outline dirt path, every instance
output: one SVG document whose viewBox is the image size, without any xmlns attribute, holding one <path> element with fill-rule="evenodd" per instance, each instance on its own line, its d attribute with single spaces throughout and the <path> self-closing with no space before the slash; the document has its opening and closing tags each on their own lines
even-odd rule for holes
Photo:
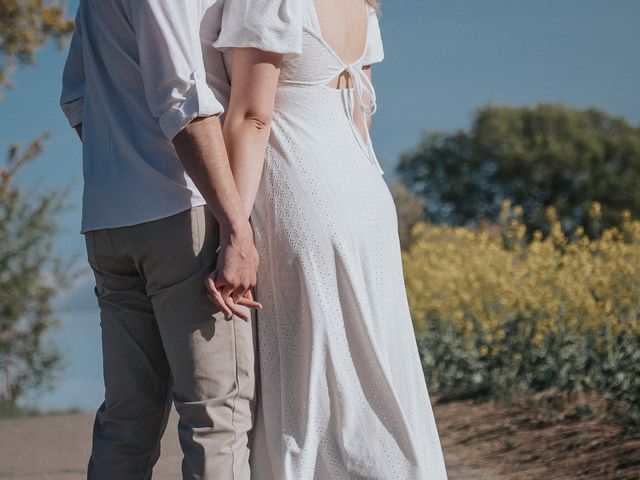
<svg viewBox="0 0 640 480">
<path fill-rule="evenodd" d="M 534 479 L 557 480 L 640 480 L 640 438 L 624 432 L 622 426 L 605 422 L 597 415 L 576 416 L 576 408 L 597 405 L 598 398 L 588 397 L 583 400 L 565 403 L 560 409 L 545 408 L 531 404 L 505 404 L 493 401 L 480 404 L 467 401 L 436 405 L 434 409 L 437 417 L 444 450 L 453 473 L 457 465 L 462 465 L 474 472 L 483 472 L 488 468 L 494 468 L 496 473 L 489 478 L 504 480 L 529 480 Z"/>
<path fill-rule="evenodd" d="M 553 422 L 548 411 L 494 402 L 478 404 L 467 401 L 435 405 L 434 410 L 439 428 L 450 480 L 529 480 L 534 479 L 557 480 L 640 480 L 640 438 L 621 435 L 621 426 L 605 423 L 595 418 L 576 418 L 567 406 L 566 414 L 555 412 Z M 85 478 L 93 417 L 92 413 L 0 421 L 0 479 L 31 480 L 81 480 Z M 181 455 L 177 439 L 177 417 L 173 412 L 162 445 L 162 455 L 155 469 L 154 480 L 180 480 Z"/>
<path fill-rule="evenodd" d="M 86 462 L 89 457 L 93 414 L 79 414 L 0 421 L 0 479 L 32 480 L 82 480 L 86 478 Z M 181 456 L 177 438 L 177 418 L 173 414 L 162 442 L 162 455 L 157 465 L 154 479 L 163 480 L 181 480 L 180 465 Z"/>
<path fill-rule="evenodd" d="M 90 437 L 93 419 L 93 414 L 75 414 L 69 415 L 0 421 L 0 479 L 31 480 L 82 480 L 86 478 L 86 463 L 90 449 Z M 174 411 L 162 443 L 162 455 L 155 469 L 154 480 L 181 480 L 180 467 L 181 456 L 177 436 L 177 419 Z M 459 452 L 445 450 L 450 480 L 501 480 L 495 471 L 487 467 L 473 469 L 465 466 L 464 456 Z"/>
</svg>

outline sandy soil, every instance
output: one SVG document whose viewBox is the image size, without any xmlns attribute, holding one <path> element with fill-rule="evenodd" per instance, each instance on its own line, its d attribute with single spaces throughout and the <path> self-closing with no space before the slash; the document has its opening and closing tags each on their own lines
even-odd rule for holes
<svg viewBox="0 0 640 480">
<path fill-rule="evenodd" d="M 620 427 L 596 420 L 574 419 L 569 415 L 564 419 L 549 421 L 525 408 L 493 402 L 478 404 L 467 401 L 435 405 L 434 409 L 438 423 L 450 480 L 527 480 L 534 479 L 557 480 L 574 479 L 597 480 L 640 480 L 640 440 L 620 436 Z M 93 415 L 81 414 L 0 421 L 0 479 L 32 480 L 80 480 L 85 478 Z M 163 440 L 161 457 L 154 471 L 154 480 L 180 480 L 180 467 L 181 455 L 177 439 L 177 419 L 174 411 Z"/>
<path fill-rule="evenodd" d="M 83 413 L 79 414 L 43 417 L 0 421 L 0 479 L 32 480 L 80 480 L 86 478 L 86 463 L 90 452 L 91 432 L 94 414 Z M 173 413 L 162 443 L 162 454 L 156 468 L 154 479 L 163 480 L 181 480 L 180 467 L 181 456 L 177 438 L 177 418 Z"/>
<path fill-rule="evenodd" d="M 90 437 L 93 419 L 93 414 L 78 414 L 0 421 L 0 479 L 31 480 L 81 480 L 86 478 L 86 463 L 90 450 Z M 154 480 L 181 480 L 180 467 L 181 455 L 177 438 L 177 419 L 174 411 L 162 442 L 162 455 L 154 471 Z M 463 452 L 446 452 L 450 480 L 499 480 L 495 470 L 487 466 L 465 467 Z"/>
<path fill-rule="evenodd" d="M 507 405 L 494 401 L 475 405 L 472 401 L 456 402 L 435 406 L 444 450 L 450 464 L 455 467 L 457 458 L 462 460 L 466 470 L 477 471 L 489 467 L 495 468 L 496 473 L 493 478 L 503 480 L 529 480 L 533 479 L 556 480 L 580 479 L 585 480 L 640 480 L 640 438 L 625 434 L 621 425 L 604 422 L 597 415 L 589 416 L 576 415 L 576 406 L 595 405 L 600 401 L 596 398 L 589 398 L 576 402 L 568 402 L 558 408 L 542 407 L 531 402 Z"/>
</svg>

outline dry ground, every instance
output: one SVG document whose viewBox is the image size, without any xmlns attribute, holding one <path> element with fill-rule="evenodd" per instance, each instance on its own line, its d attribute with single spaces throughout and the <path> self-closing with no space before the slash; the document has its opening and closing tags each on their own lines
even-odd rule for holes
<svg viewBox="0 0 640 480">
<path fill-rule="evenodd" d="M 534 422 L 520 410 L 493 402 L 477 405 L 471 402 L 456 402 L 434 406 L 449 472 L 449 480 L 514 480 L 535 479 L 640 480 L 640 440 L 622 440 L 617 437 L 619 427 L 604 424 L 595 420 L 568 422 L 550 426 Z M 85 478 L 93 414 L 75 414 L 0 421 L 0 479 L 31 480 L 80 480 Z M 154 474 L 154 480 L 180 480 L 180 454 L 176 433 L 176 417 L 174 413 L 163 439 L 163 452 Z"/>
<path fill-rule="evenodd" d="M 574 479 L 589 480 L 640 480 L 640 439 L 622 435 L 622 426 L 604 422 L 596 418 L 585 419 L 575 415 L 575 404 L 570 404 L 559 411 L 550 411 L 529 405 L 507 405 L 496 402 L 477 404 L 467 401 L 435 406 L 445 455 L 449 454 L 449 462 L 462 454 L 465 467 L 471 471 L 491 466 L 497 469 L 494 479 L 509 480 L 529 480 L 533 479 L 556 480 Z"/>
</svg>

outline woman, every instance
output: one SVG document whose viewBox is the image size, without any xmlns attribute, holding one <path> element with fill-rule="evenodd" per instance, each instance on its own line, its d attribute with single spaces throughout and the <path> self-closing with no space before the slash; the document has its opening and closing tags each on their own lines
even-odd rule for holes
<svg viewBox="0 0 640 480">
<path fill-rule="evenodd" d="M 261 261 L 256 298 L 263 306 L 258 316 L 261 389 L 252 449 L 252 477 L 256 479 L 421 479 L 438 480 L 447 478 L 413 331 L 404 287 L 395 208 L 371 144 L 367 123 L 375 108 L 375 93 L 370 81 L 370 65 L 382 60 L 383 50 L 374 6 L 365 0 L 279 0 L 226 0 L 221 36 L 214 45 L 232 51 L 231 71 L 232 91 L 224 131 L 236 183 L 251 216 Z"/>
</svg>

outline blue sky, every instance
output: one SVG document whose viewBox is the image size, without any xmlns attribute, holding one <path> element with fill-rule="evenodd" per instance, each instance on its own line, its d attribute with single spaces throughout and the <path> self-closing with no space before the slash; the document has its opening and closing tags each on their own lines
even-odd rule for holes
<svg viewBox="0 0 640 480">
<path fill-rule="evenodd" d="M 640 3 L 636 0 L 482 0 L 387 0 L 383 5 L 381 24 L 386 52 L 386 60 L 373 71 L 380 105 L 372 132 L 378 154 L 386 167 L 388 181 L 393 182 L 393 169 L 399 153 L 414 146 L 423 130 L 452 130 L 468 127 L 475 109 L 488 104 L 531 105 L 541 102 L 560 102 L 577 108 L 598 107 L 638 125 L 640 121 Z M 77 256 L 79 265 L 84 265 L 83 238 L 78 234 L 82 183 L 80 145 L 57 107 L 64 54 L 50 44 L 42 50 L 34 67 L 20 67 L 14 76 L 15 88 L 5 91 L 5 100 L 0 103 L 0 146 L 8 146 L 10 142 L 26 143 L 40 132 L 48 131 L 53 133 L 41 158 L 27 169 L 22 179 L 25 184 L 41 189 L 71 185 L 70 210 L 61 217 L 63 230 L 56 240 L 57 251 L 66 256 Z M 53 392 L 29 400 L 44 408 L 63 408 L 73 406 L 89 409 L 96 408 L 102 395 L 100 335 L 90 272 L 86 271 L 74 287 L 59 298 L 62 326 L 53 337 L 66 356 L 67 370 Z M 69 10 L 74 12 L 77 2 L 70 1 Z"/>
</svg>

